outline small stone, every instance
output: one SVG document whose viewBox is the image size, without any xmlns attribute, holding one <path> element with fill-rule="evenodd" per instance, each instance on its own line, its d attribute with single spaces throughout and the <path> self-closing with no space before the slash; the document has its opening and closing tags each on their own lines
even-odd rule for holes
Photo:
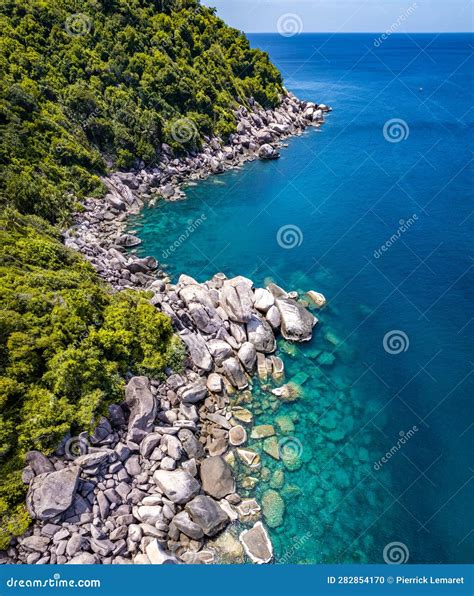
<svg viewBox="0 0 474 596">
<path fill-rule="evenodd" d="M 251 412 L 247 409 L 240 407 L 235 407 L 233 408 L 232 409 L 232 416 L 238 420 L 245 423 L 251 423 L 253 419 L 253 416 Z"/>
<path fill-rule="evenodd" d="M 237 453 L 242 462 L 246 465 L 250 467 L 259 467 L 260 463 L 260 455 L 256 452 L 251 450 L 239 448 L 237 449 Z"/>
<path fill-rule="evenodd" d="M 247 439 L 247 433 L 245 429 L 242 425 L 236 425 L 230 429 L 229 434 L 229 443 L 234 446 L 238 446 L 244 444 Z"/>
</svg>

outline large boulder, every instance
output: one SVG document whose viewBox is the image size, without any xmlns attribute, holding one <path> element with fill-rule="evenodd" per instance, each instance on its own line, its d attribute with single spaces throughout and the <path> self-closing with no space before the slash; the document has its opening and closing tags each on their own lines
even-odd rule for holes
<svg viewBox="0 0 474 596">
<path fill-rule="evenodd" d="M 252 315 L 253 299 L 252 286 L 250 281 L 243 278 L 236 278 L 234 279 L 225 281 L 220 291 L 220 303 L 232 321 L 241 323 L 245 323 L 250 319 Z"/>
<path fill-rule="evenodd" d="M 204 306 L 198 303 L 191 303 L 188 307 L 188 311 L 194 322 L 199 330 L 207 334 L 212 334 L 217 332 L 223 325 L 222 321 L 214 308 L 211 310 Z"/>
<path fill-rule="evenodd" d="M 221 339 L 211 339 L 208 343 L 208 347 L 211 354 L 217 365 L 220 366 L 224 360 L 231 356 L 233 352 L 231 347 L 228 342 Z"/>
<path fill-rule="evenodd" d="M 31 451 L 26 454 L 25 458 L 26 462 L 30 467 L 36 476 L 37 475 L 55 471 L 54 465 L 50 461 L 45 455 L 38 451 Z"/>
<path fill-rule="evenodd" d="M 167 551 L 161 546 L 156 538 L 150 541 L 146 547 L 146 554 L 150 564 L 179 564 L 178 559 L 172 554 Z"/>
<path fill-rule="evenodd" d="M 189 313 L 193 319 L 197 327 L 202 331 L 209 334 L 214 333 L 223 325 L 222 321 L 216 311 L 214 303 L 208 289 L 201 285 L 194 283 L 189 283 L 179 290 L 179 294 L 186 304 Z M 183 284 L 183 275 L 179 279 Z M 188 278 L 193 281 L 192 278 Z"/>
<path fill-rule="evenodd" d="M 267 143 L 264 143 L 260 148 L 258 152 L 258 155 L 260 159 L 267 160 L 278 159 L 280 156 L 280 154 L 276 148 L 275 148 L 271 145 Z"/>
<path fill-rule="evenodd" d="M 188 513 L 186 511 L 182 511 L 175 515 L 172 521 L 178 530 L 183 533 L 187 536 L 195 540 L 200 540 L 203 536 L 203 531 L 201 527 L 191 520 Z"/>
<path fill-rule="evenodd" d="M 253 562 L 259 564 L 269 563 L 273 557 L 273 549 L 272 544 L 266 530 L 261 522 L 256 522 L 254 526 L 251 529 L 245 530 L 240 534 L 239 539 L 243 545 L 245 551 L 251 560 Z"/>
<path fill-rule="evenodd" d="M 312 336 L 312 329 L 318 321 L 308 310 L 294 300 L 290 299 L 277 298 L 275 302 L 281 316 L 281 333 L 286 340 L 295 341 L 309 341 Z"/>
<path fill-rule="evenodd" d="M 247 331 L 248 339 L 255 347 L 258 352 L 269 353 L 274 352 L 276 348 L 276 341 L 271 326 L 266 320 L 261 318 L 256 315 L 252 315 L 251 319 L 247 323 Z"/>
<path fill-rule="evenodd" d="M 225 374 L 230 383 L 235 387 L 240 390 L 245 389 L 248 385 L 248 380 L 242 367 L 240 363 L 236 358 L 232 357 L 224 361 L 222 365 Z"/>
<path fill-rule="evenodd" d="M 55 472 L 41 474 L 35 477 L 30 485 L 26 501 L 28 510 L 32 518 L 42 520 L 46 520 L 59 516 L 69 508 L 73 502 L 78 483 L 80 470 L 77 466 L 71 466 Z"/>
<path fill-rule="evenodd" d="M 200 495 L 195 497 L 192 501 L 188 502 L 185 508 L 194 523 L 201 527 L 205 535 L 212 536 L 224 528 L 228 524 L 230 520 L 227 514 L 210 496 Z"/>
<path fill-rule="evenodd" d="M 235 492 L 235 482 L 232 469 L 228 463 L 220 456 L 215 456 L 204 459 L 201 464 L 200 470 L 200 474 L 203 490 L 208 494 L 217 499 L 221 499 L 234 492 Z"/>
<path fill-rule="evenodd" d="M 199 482 L 184 470 L 179 469 L 174 471 L 157 470 L 154 474 L 153 478 L 158 487 L 169 499 L 175 503 L 180 504 L 186 503 L 198 494 L 201 488 Z"/>
<path fill-rule="evenodd" d="M 205 380 L 201 379 L 197 381 L 179 388 L 178 391 L 178 396 L 183 404 L 191 404 L 196 403 L 203 400 L 207 395 L 207 386 Z"/>
<path fill-rule="evenodd" d="M 125 400 L 130 409 L 130 415 L 128 427 L 128 440 L 132 440 L 142 439 L 144 435 L 152 430 L 156 412 L 157 405 L 150 388 L 150 382 L 148 378 L 144 376 L 132 377 L 126 386 L 125 395 Z"/>
<path fill-rule="evenodd" d="M 213 362 L 205 341 L 201 335 L 193 333 L 184 333 L 180 335 L 188 350 L 192 361 L 196 367 L 205 371 L 211 370 Z"/>
<path fill-rule="evenodd" d="M 179 431 L 178 436 L 184 449 L 186 453 L 190 459 L 194 459 L 201 460 L 205 455 L 205 451 L 203 446 L 198 440 L 190 429 L 183 428 Z"/>
<path fill-rule="evenodd" d="M 250 342 L 244 342 L 238 352 L 238 357 L 247 372 L 251 373 L 255 367 L 257 356 L 256 349 L 254 344 Z"/>
<path fill-rule="evenodd" d="M 267 289 L 261 288 L 257 288 L 254 295 L 255 299 L 255 303 L 254 305 L 256 309 L 264 313 L 268 311 L 270 307 L 274 305 L 274 296 Z"/>
</svg>

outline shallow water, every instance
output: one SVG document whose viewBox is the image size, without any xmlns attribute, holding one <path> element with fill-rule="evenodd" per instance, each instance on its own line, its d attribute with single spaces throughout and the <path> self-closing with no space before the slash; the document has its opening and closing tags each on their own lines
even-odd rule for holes
<svg viewBox="0 0 474 596">
<path fill-rule="evenodd" d="M 330 304 L 317 315 L 320 321 L 308 346 L 285 346 L 286 381 L 303 370 L 307 375 L 299 401 L 281 405 L 265 388 L 255 387 L 251 408 L 257 423 L 274 423 L 275 416 L 286 416 L 287 434 L 277 433 L 280 449 L 290 462 L 277 461 L 263 452 L 259 483 L 248 492 L 260 496 L 273 485 L 285 501 L 283 522 L 271 530 L 278 560 L 285 562 L 382 562 L 385 546 L 400 541 L 410 562 L 472 563 L 474 534 L 471 509 L 473 472 L 469 460 L 473 445 L 472 402 L 473 376 L 472 181 L 470 130 L 472 123 L 472 35 L 393 35 L 377 49 L 370 35 L 303 35 L 291 38 L 263 34 L 250 36 L 252 44 L 268 51 L 284 76 L 287 87 L 303 98 L 330 104 L 334 110 L 320 131 L 312 130 L 290 141 L 278 162 L 255 162 L 187 189 L 187 201 L 147 208 L 130 223 L 144 241 L 137 251 L 165 261 L 173 278 L 183 271 L 203 282 L 218 271 L 249 276 L 258 285 L 271 279 L 287 289 L 323 291 Z M 403 120 L 398 129 L 405 139 L 395 143 L 397 127 L 383 135 L 384 124 L 391 119 Z M 262 441 L 248 441 L 260 450 Z M 379 461 L 390 450 L 385 464 Z"/>
</svg>

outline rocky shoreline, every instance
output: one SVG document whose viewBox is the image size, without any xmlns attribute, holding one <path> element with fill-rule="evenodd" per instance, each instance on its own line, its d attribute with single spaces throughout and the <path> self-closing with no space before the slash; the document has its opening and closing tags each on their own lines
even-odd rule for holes
<svg viewBox="0 0 474 596">
<path fill-rule="evenodd" d="M 125 219 L 157 195 L 172 201 L 181 197 L 181 183 L 223 171 L 254 158 L 277 159 L 279 142 L 286 136 L 300 133 L 309 125 L 319 126 L 328 107 L 300 101 L 289 93 L 275 111 L 265 111 L 258 107 L 238 109 L 238 131 L 224 147 L 218 139 L 210 139 L 201 153 L 174 160 L 169 148 L 163 145 L 159 165 L 136 173 L 115 173 L 105 181 L 109 191 L 105 201 L 87 200 L 72 229 L 64 234 L 65 244 L 88 257 L 101 276 L 118 290 L 130 287 L 152 291 L 151 303 L 171 318 L 176 332 L 186 347 L 187 357 L 183 373 L 169 371 L 165 382 L 138 376 L 128 378 L 124 403 L 110 406 L 108 416 L 102 418 L 92 435 L 67 436 L 55 454 L 48 458 L 38 452 L 29 452 L 22 480 L 29 486 L 26 506 L 35 521 L 25 535 L 13 542 L 2 562 L 46 564 L 65 563 L 121 564 L 210 563 L 247 558 L 254 563 L 272 562 L 273 548 L 256 499 L 242 498 L 236 493 L 236 461 L 250 470 L 260 468 L 260 454 L 245 447 L 252 414 L 235 399 L 250 387 L 255 374 L 263 382 L 270 378 L 282 384 L 271 392 L 282 401 L 292 400 L 297 389 L 290 383 L 284 383 L 284 362 L 275 354 L 278 335 L 291 342 L 309 341 L 317 320 L 295 292 L 288 292 L 274 284 L 256 289 L 252 281 L 240 276 L 228 280 L 221 272 L 203 284 L 184 274 L 173 285 L 153 257 L 140 258 L 125 251 L 141 241 L 125 232 Z M 308 298 L 316 309 L 325 305 L 325 296 L 309 289 Z M 238 536 L 222 530 L 236 525 L 240 529 Z"/>
</svg>

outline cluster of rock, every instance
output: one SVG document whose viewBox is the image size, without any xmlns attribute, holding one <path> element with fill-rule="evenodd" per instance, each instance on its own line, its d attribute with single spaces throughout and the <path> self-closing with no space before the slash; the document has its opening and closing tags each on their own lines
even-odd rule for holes
<svg viewBox="0 0 474 596">
<path fill-rule="evenodd" d="M 29 532 L 8 550 L 8 556 L 18 563 L 209 563 L 219 556 L 215 549 L 206 548 L 206 542 L 236 520 L 252 526 L 241 532 L 239 538 L 244 550 L 252 561 L 262 563 L 272 560 L 272 545 L 263 524 L 259 521 L 260 508 L 254 499 L 241 499 L 235 491 L 234 450 L 241 462 L 253 468 L 255 453 L 242 448 L 248 437 L 239 408 L 232 405 L 231 396 L 249 385 L 256 370 L 263 379 L 270 373 L 276 378 L 283 376 L 283 362 L 273 354 L 276 349 L 276 332 L 293 341 L 308 341 L 317 319 L 290 294 L 275 285 L 254 289 L 251 280 L 241 277 L 229 279 L 219 273 L 203 285 L 183 274 L 176 285 L 157 283 L 152 302 L 171 317 L 188 350 L 188 366 L 182 374 L 171 374 L 164 383 L 144 377 L 132 377 L 127 384 L 124 404 L 110 406 L 108 417 L 102 419 L 93 434 L 66 439 L 56 454 L 48 458 L 38 452 L 29 452 L 23 478 L 28 485 L 27 507 L 35 523 Z"/>
<path fill-rule="evenodd" d="M 232 404 L 232 395 L 247 388 L 256 372 L 263 381 L 272 376 L 277 382 L 283 378 L 283 361 L 275 355 L 277 335 L 295 343 L 309 340 L 317 320 L 293 292 L 287 292 L 273 283 L 264 288 L 254 288 L 253 281 L 240 276 L 229 280 L 221 272 L 203 284 L 184 274 L 172 285 L 153 257 L 139 258 L 125 251 L 141 241 L 123 230 L 126 215 L 138 211 L 156 190 L 163 198 L 175 199 L 184 180 L 216 173 L 257 156 L 274 159 L 277 139 L 303 130 L 309 123 L 319 125 L 326 107 L 300 101 L 288 94 L 276 111 L 240 108 L 238 130 L 226 146 L 212 138 L 202 153 L 175 160 L 165 146 L 158 167 L 133 174 L 116 173 L 104 181 L 110 189 L 105 201 L 88 200 L 74 227 L 65 234 L 65 244 L 82 252 L 115 288 L 148 288 L 152 293 L 151 304 L 169 316 L 188 353 L 186 366 L 182 374 L 169 374 L 165 382 L 143 377 L 129 378 L 123 404 L 112 405 L 91 436 L 67 437 L 54 455 L 49 458 L 38 452 L 29 452 L 22 480 L 28 485 L 27 505 L 34 522 L 26 534 L 12 543 L 5 556 L 8 563 L 91 563 L 114 564 L 209 563 L 221 559 L 218 535 L 236 520 L 245 526 L 231 548 L 240 548 L 254 563 L 267 563 L 273 559 L 273 547 L 261 519 L 260 505 L 252 498 L 242 499 L 236 492 L 235 459 L 252 469 L 259 465 L 255 452 L 245 449 L 249 411 Z M 272 391 L 282 400 L 293 399 L 290 383 Z M 325 305 L 324 295 L 312 291 L 307 294 L 316 307 Z"/>
<path fill-rule="evenodd" d="M 140 244 L 140 239 L 124 232 L 127 215 L 138 213 L 144 204 L 158 198 L 166 200 L 176 200 L 185 196 L 180 186 L 187 181 L 202 179 L 213 174 L 220 173 L 253 159 L 274 159 L 279 157 L 278 147 L 282 138 L 299 134 L 309 126 L 319 127 L 323 121 L 323 114 L 331 110 L 328 106 L 301 101 L 289 92 L 275 110 L 265 110 L 256 104 L 251 108 L 240 107 L 235 113 L 237 120 L 237 132 L 231 135 L 226 145 L 219 138 L 208 138 L 201 152 L 191 152 L 177 159 L 168 145 L 162 144 L 157 165 L 134 172 L 117 172 L 103 180 L 109 191 L 104 199 L 88 199 L 84 201 L 84 211 L 76 215 L 75 225 L 64 234 L 65 245 L 82 252 L 93 264 L 99 273 L 117 289 L 148 286 L 157 276 L 152 274 L 158 265 L 154 259 L 140 259 L 132 254 L 124 254 L 126 249 Z"/>
</svg>

